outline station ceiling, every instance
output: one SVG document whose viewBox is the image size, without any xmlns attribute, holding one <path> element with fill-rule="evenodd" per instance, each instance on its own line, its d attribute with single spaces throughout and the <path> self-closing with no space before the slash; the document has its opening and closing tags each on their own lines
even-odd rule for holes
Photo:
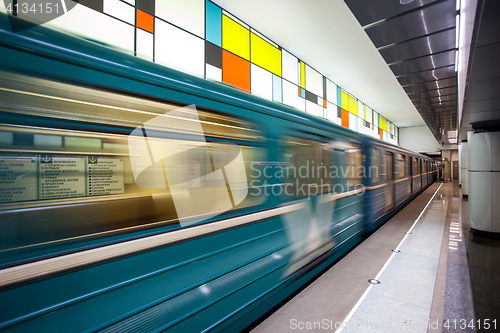
<svg viewBox="0 0 500 333">
<path fill-rule="evenodd" d="M 385 61 L 437 140 L 441 142 L 444 134 L 458 129 L 457 116 L 458 95 L 457 90 L 457 74 L 455 70 L 456 30 L 456 0 L 416 0 L 407 4 L 400 4 L 398 0 L 344 0 Z"/>
<path fill-rule="evenodd" d="M 477 6 L 473 36 L 472 37 L 471 49 L 465 93 L 463 112 L 460 131 L 460 140 L 467 140 L 467 131 L 472 130 L 471 123 L 484 122 L 500 126 L 500 69 L 498 56 L 500 52 L 500 1 L 496 0 L 479 0 Z"/>
<path fill-rule="evenodd" d="M 311 66 L 399 127 L 425 126 L 426 124 L 389 66 L 347 5 L 343 0 L 316 0 L 312 1 L 298 0 L 215 0 L 213 1 L 291 53 Z M 379 0 L 359 0 L 365 5 Z M 398 0 L 393 0 L 395 7 L 400 7 Z"/>
<path fill-rule="evenodd" d="M 448 139 L 447 133 L 458 129 L 458 110 L 457 73 L 455 69 L 456 34 L 456 0 L 415 0 L 407 4 L 400 4 L 400 0 L 258 0 L 250 1 L 216 0 L 214 1 L 316 69 L 401 128 L 427 125 L 438 142 Z"/>
</svg>

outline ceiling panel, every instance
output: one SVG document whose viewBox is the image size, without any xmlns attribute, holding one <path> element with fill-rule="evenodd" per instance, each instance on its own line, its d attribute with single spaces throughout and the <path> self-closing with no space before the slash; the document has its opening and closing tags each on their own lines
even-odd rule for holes
<svg viewBox="0 0 500 333">
<path fill-rule="evenodd" d="M 443 79 L 436 82 L 429 82 L 425 83 L 426 87 L 430 87 L 434 88 L 437 85 L 439 88 L 444 87 L 448 88 L 450 87 L 457 86 L 457 78 L 455 74 L 454 76 L 447 79 Z"/>
<path fill-rule="evenodd" d="M 475 71 L 471 72 L 470 78 L 470 82 L 475 82 L 488 80 L 500 77 L 500 67 L 498 64 L 498 58 L 500 55 L 500 42 L 489 45 L 483 46 L 476 46 L 474 54 Z M 496 33 L 500 34 L 498 30 Z"/>
<path fill-rule="evenodd" d="M 363 26 L 391 17 L 397 16 L 404 13 L 418 8 L 431 3 L 436 2 L 436 0 L 426 0 L 414 1 L 414 2 L 404 6 L 394 6 L 394 0 L 377 1 L 357 0 L 352 0 L 350 1 L 346 1 L 351 10 L 358 20 L 361 25 Z"/>
<path fill-rule="evenodd" d="M 212 1 L 254 28 L 287 51 L 306 63 L 392 122 L 399 127 L 425 125 L 424 121 L 391 71 L 345 2 L 341 0 L 317 0 L 313 1 L 267 0 L 239 1 L 229 0 L 212 0 Z M 371 4 L 372 0 L 364 0 L 358 3 L 364 8 Z M 388 5 L 395 0 L 386 0 Z"/>
<path fill-rule="evenodd" d="M 421 1 L 416 0 L 406 5 L 402 5 L 396 0 L 344 0 L 347 4 L 403 88 L 438 141 L 441 142 L 443 132 L 457 129 L 457 79 L 455 68 L 456 0 Z"/>
<path fill-rule="evenodd" d="M 364 29 L 372 41 L 377 48 L 395 43 L 400 43 L 412 39 L 427 35 L 450 28 L 454 28 L 456 23 L 455 18 L 455 1 L 446 1 L 442 2 L 437 2 L 420 10 L 411 12 L 385 21 L 382 23 Z"/>
<path fill-rule="evenodd" d="M 496 0 L 486 2 L 486 8 L 481 13 L 481 28 L 479 29 L 479 33 L 477 33 L 476 47 L 488 45 L 500 42 L 500 34 L 498 29 L 500 28 L 499 20 L 500 6 L 500 1 Z"/>
<path fill-rule="evenodd" d="M 424 93 L 430 97 L 434 97 L 446 95 L 455 95 L 457 92 L 456 86 L 451 88 L 440 89 L 428 90 L 421 93 Z"/>
<path fill-rule="evenodd" d="M 430 92 L 437 90 L 450 89 L 454 89 L 456 93 L 457 85 L 456 78 L 451 79 L 447 79 L 422 83 L 416 84 L 405 85 L 404 88 L 410 98 L 413 95 L 424 93 L 429 91 Z"/>
<path fill-rule="evenodd" d="M 498 65 L 498 58 L 500 50 L 500 1 L 496 0 L 479 0 L 477 6 L 473 36 L 471 47 L 471 52 L 469 63 L 468 77 L 469 81 L 466 87 L 465 94 L 462 121 L 460 131 L 460 136 L 462 140 L 466 139 L 468 131 L 472 130 L 471 123 L 482 121 L 492 121 L 500 119 L 500 69 Z"/>
<path fill-rule="evenodd" d="M 469 88 L 467 97 L 469 101 L 475 101 L 482 100 L 490 98 L 500 98 L 500 77 L 486 81 L 470 82 L 468 88 Z"/>
<path fill-rule="evenodd" d="M 433 102 L 440 101 L 444 103 L 447 102 L 453 102 L 455 105 L 454 95 L 456 94 L 448 95 L 437 95 L 437 94 L 433 96 L 424 96 L 424 93 L 423 95 L 417 98 L 412 99 L 412 102 L 419 103 L 428 103 L 429 101 Z"/>
<path fill-rule="evenodd" d="M 455 61 L 455 49 L 448 51 L 432 55 L 425 56 L 414 59 L 396 63 L 390 64 L 390 68 L 396 76 L 412 73 L 443 66 L 454 65 Z"/>
<path fill-rule="evenodd" d="M 495 111 L 499 110 L 500 102 L 500 98 L 489 98 L 484 100 L 470 101 L 466 101 L 464 104 L 464 108 L 468 108 L 467 112 L 472 113 L 490 111 Z"/>
<path fill-rule="evenodd" d="M 397 76 L 398 81 L 403 85 L 410 84 L 425 82 L 436 80 L 445 79 L 455 74 L 454 68 L 454 64 L 443 68 L 439 68 L 400 76 Z"/>
<path fill-rule="evenodd" d="M 432 54 L 444 51 L 455 50 L 455 29 L 452 29 L 433 34 L 434 35 L 425 36 L 405 42 L 393 46 L 380 49 L 380 53 L 387 63 L 393 63 L 398 61 L 407 60 Z"/>
</svg>

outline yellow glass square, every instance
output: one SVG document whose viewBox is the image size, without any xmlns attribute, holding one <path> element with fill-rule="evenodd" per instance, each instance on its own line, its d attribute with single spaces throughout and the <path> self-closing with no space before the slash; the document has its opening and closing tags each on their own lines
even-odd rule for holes
<svg viewBox="0 0 500 333">
<path fill-rule="evenodd" d="M 281 59 L 282 59 L 280 50 L 265 40 L 253 33 L 251 33 L 251 62 L 281 77 L 282 73 Z"/>
<path fill-rule="evenodd" d="M 250 60 L 250 34 L 249 30 L 225 15 L 222 15 L 222 47 L 228 51 L 233 53 L 247 60 Z"/>
</svg>

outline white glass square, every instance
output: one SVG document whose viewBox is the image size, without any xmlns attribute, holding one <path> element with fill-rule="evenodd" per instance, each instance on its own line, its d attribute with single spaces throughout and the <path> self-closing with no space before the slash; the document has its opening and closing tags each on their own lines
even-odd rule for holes
<svg viewBox="0 0 500 333">
<path fill-rule="evenodd" d="M 209 64 L 206 64 L 206 79 L 215 81 L 220 82 L 222 81 L 222 69 L 216 67 Z"/>
<path fill-rule="evenodd" d="M 299 74 L 298 59 L 283 49 L 282 52 L 282 77 L 287 80 L 297 85 L 299 84 Z"/>
<path fill-rule="evenodd" d="M 137 28 L 136 31 L 136 52 L 137 56 L 146 60 L 153 61 L 153 45 L 154 41 L 153 34 Z"/>
<path fill-rule="evenodd" d="M 283 80 L 283 103 L 304 111 L 305 111 L 305 99 L 301 98 L 298 94 L 298 86 L 295 85 L 285 80 Z"/>
<path fill-rule="evenodd" d="M 155 5 L 155 10 L 156 16 L 161 18 L 175 25 L 200 37 L 205 38 L 205 0 L 156 0 Z"/>
<path fill-rule="evenodd" d="M 270 100 L 272 100 L 273 96 L 273 82 L 272 73 L 256 65 L 251 64 L 251 76 L 250 80 L 251 84 L 251 93 L 257 96 Z"/>
<path fill-rule="evenodd" d="M 201 77 L 204 77 L 205 60 L 204 59 L 204 51 L 205 45 L 204 40 L 163 21 L 156 18 L 155 21 L 155 62 L 181 71 Z"/>
<path fill-rule="evenodd" d="M 327 87 L 327 94 L 326 99 L 330 102 L 336 105 L 337 105 L 337 85 L 336 85 L 331 81 L 327 79 L 326 81 Z"/>
<path fill-rule="evenodd" d="M 323 76 L 318 72 L 310 67 L 311 66 L 306 65 L 305 67 L 305 71 L 306 89 L 311 92 L 318 96 L 324 97 L 323 96 Z"/>
<path fill-rule="evenodd" d="M 132 6 L 119 0 L 103 0 L 103 12 L 110 15 L 115 17 L 130 24 L 135 25 L 135 8 Z"/>
<path fill-rule="evenodd" d="M 312 114 L 319 117 L 323 117 L 323 107 L 319 105 L 308 100 L 306 100 L 306 113 Z"/>
<path fill-rule="evenodd" d="M 42 25 L 46 27 L 84 38 L 101 42 L 111 47 L 133 54 L 134 50 L 134 26 L 128 24 L 109 16 L 103 14 L 78 3 L 72 10 L 47 23 Z M 130 7 L 133 13 L 134 8 L 124 3 L 123 5 Z"/>
</svg>

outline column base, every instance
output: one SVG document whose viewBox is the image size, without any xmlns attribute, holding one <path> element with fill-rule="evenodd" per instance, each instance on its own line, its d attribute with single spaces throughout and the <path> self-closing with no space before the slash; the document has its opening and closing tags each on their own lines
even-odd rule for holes
<svg viewBox="0 0 500 333">
<path fill-rule="evenodd" d="M 500 233 L 494 232 L 485 231 L 481 230 L 475 229 L 471 227 L 471 230 L 474 235 L 480 236 L 486 238 L 496 239 L 500 239 Z"/>
</svg>

